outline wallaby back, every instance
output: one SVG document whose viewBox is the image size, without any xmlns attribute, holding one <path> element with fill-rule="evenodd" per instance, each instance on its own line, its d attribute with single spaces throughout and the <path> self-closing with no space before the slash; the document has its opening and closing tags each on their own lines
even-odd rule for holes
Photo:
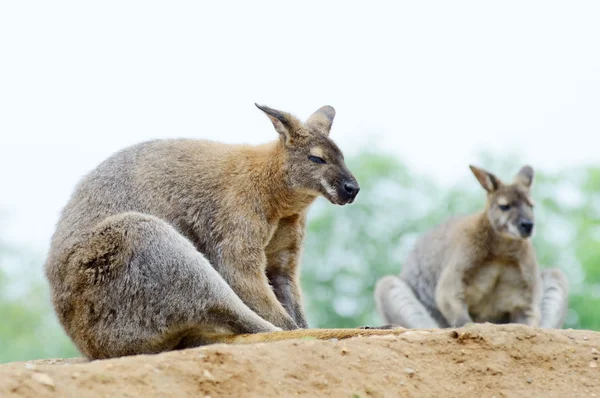
<svg viewBox="0 0 600 398">
<path fill-rule="evenodd" d="M 328 135 L 336 112 L 330 106 L 321 107 L 304 122 L 288 113 L 256 105 L 268 116 L 279 136 L 279 140 L 258 146 L 225 144 L 213 141 L 186 139 L 156 140 L 129 147 L 109 157 L 80 181 L 60 216 L 45 265 L 54 307 L 65 330 L 82 352 L 93 358 L 156 352 L 207 343 L 211 335 L 226 335 L 290 330 L 307 327 L 302 301 L 298 266 L 305 229 L 307 208 L 319 195 L 338 205 L 352 203 L 359 190 L 359 185 L 345 164 L 342 153 Z"/>
</svg>

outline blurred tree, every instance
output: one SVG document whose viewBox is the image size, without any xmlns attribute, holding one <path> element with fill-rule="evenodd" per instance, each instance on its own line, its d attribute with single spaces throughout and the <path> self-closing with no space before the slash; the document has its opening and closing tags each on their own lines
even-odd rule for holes
<svg viewBox="0 0 600 398">
<path fill-rule="evenodd" d="M 374 311 L 373 289 L 376 282 L 382 275 L 399 273 L 403 261 L 418 235 L 452 215 L 479 211 L 485 203 L 485 194 L 465 164 L 465 178 L 448 189 L 443 189 L 422 176 L 416 175 L 394 157 L 379 153 L 364 152 L 347 161 L 361 185 L 361 192 L 355 204 L 341 208 L 333 206 L 320 199 L 311 211 L 303 260 L 302 280 L 310 325 L 314 327 L 352 327 L 365 324 L 372 325 L 382 323 Z M 541 267 L 557 266 L 565 272 L 570 282 L 570 310 L 565 327 L 600 330 L 600 318 L 595 315 L 595 304 L 600 304 L 600 169 L 590 168 L 583 170 L 570 170 L 551 176 L 537 170 L 533 194 L 536 201 L 537 230 L 533 241 L 536 248 Z M 522 165 L 517 157 L 496 158 L 483 153 L 477 164 L 493 172 L 502 179 L 509 181 Z"/>
<path fill-rule="evenodd" d="M 64 357 L 79 356 L 77 351 L 59 326 L 50 304 L 47 286 L 42 279 L 41 262 L 35 260 L 24 251 L 0 241 L 0 363 L 41 358 Z"/>
</svg>

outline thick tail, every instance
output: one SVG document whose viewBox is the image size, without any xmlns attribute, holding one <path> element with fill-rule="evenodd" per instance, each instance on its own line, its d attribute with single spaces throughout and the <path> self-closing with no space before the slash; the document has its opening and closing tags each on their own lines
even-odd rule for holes
<svg viewBox="0 0 600 398">
<path fill-rule="evenodd" d="M 271 342 L 287 340 L 306 339 L 328 340 L 332 339 L 336 339 L 340 340 L 349 338 L 363 336 L 361 337 L 391 335 L 399 335 L 405 332 L 404 328 L 398 327 L 391 329 L 299 329 L 286 331 L 233 335 L 214 335 L 210 337 L 211 343 L 243 344 L 263 342 Z"/>
<path fill-rule="evenodd" d="M 558 269 L 546 269 L 541 272 L 542 284 L 541 315 L 541 320 L 540 327 L 545 328 L 562 328 L 565 320 L 568 309 L 568 282 L 564 274 Z"/>
</svg>

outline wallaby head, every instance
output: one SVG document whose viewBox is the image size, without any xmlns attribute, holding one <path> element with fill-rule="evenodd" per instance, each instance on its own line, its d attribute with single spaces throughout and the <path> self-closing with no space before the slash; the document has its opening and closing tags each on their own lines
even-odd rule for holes
<svg viewBox="0 0 600 398">
<path fill-rule="evenodd" d="M 285 166 L 291 187 L 297 190 L 323 196 L 333 204 L 343 205 L 353 202 L 360 189 L 359 184 L 346 165 L 343 154 L 337 146 L 329 137 L 330 130 L 335 116 L 335 109 L 330 106 L 323 106 L 316 111 L 303 123 L 291 114 L 264 106 L 254 104 L 269 117 L 280 137 L 280 142 L 284 149 L 285 157 Z"/>
<path fill-rule="evenodd" d="M 534 171 L 532 167 L 527 165 L 522 167 L 510 184 L 504 183 L 492 173 L 471 165 L 470 168 L 481 185 L 487 192 L 487 202 L 486 207 L 487 217 L 493 229 L 501 235 L 514 239 L 526 239 L 532 236 L 534 228 L 534 220 L 533 201 L 530 195 L 530 189 L 533 183 Z"/>
</svg>

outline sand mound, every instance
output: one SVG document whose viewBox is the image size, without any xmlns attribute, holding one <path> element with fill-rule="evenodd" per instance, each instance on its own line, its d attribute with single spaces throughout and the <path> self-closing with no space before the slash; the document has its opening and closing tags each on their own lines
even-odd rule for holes
<svg viewBox="0 0 600 398">
<path fill-rule="evenodd" d="M 334 341 L 300 340 L 242 345 L 216 345 L 157 355 L 139 356 L 89 362 L 82 359 L 30 361 L 0 365 L 0 397 L 186 397 L 286 397 L 290 396 L 381 397 L 417 396 L 430 397 L 600 397 L 600 333 L 575 330 L 543 330 L 517 325 L 497 325 L 483 324 L 456 329 L 408 331 L 400 336 L 363 337 Z"/>
</svg>

